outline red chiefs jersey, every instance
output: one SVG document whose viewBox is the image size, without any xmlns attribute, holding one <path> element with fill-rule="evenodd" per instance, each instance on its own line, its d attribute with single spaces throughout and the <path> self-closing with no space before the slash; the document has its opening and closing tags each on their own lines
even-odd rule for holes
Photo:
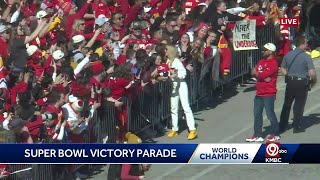
<svg viewBox="0 0 320 180">
<path fill-rule="evenodd" d="M 142 36 L 141 38 L 137 39 L 131 37 L 127 40 L 127 44 L 131 43 L 132 42 L 137 43 L 139 46 L 139 48 L 143 49 L 147 48 L 146 47 L 149 43 L 148 38 L 147 40 L 146 36 Z"/>
<path fill-rule="evenodd" d="M 100 14 L 107 16 L 105 17 L 110 18 L 111 14 L 109 9 L 107 5 L 108 4 L 103 3 L 105 2 L 100 2 L 98 3 L 93 5 L 93 9 L 95 12 L 96 18 L 100 15 L 102 15 Z"/>
<path fill-rule="evenodd" d="M 34 45 L 38 47 L 40 49 L 46 46 L 47 42 L 47 40 L 43 37 L 41 38 L 37 37 L 37 38 L 33 40 L 28 44 L 30 45 Z"/>
<path fill-rule="evenodd" d="M 289 39 L 289 26 L 284 25 L 280 25 L 281 40 L 288 39 Z M 287 18 L 287 16 L 288 15 L 284 14 L 284 18 Z"/>
<path fill-rule="evenodd" d="M 168 64 L 165 64 L 163 63 L 157 66 L 158 73 L 160 76 L 164 76 L 165 74 L 169 72 L 170 69 Z"/>
<path fill-rule="evenodd" d="M 257 73 L 257 77 L 258 79 L 256 85 L 256 95 L 259 96 L 275 96 L 277 91 L 276 85 L 277 81 L 278 67 L 278 60 L 275 58 L 271 58 L 273 59 L 262 59 L 260 60 L 255 68 Z M 265 79 L 268 78 L 268 77 L 272 78 L 270 82 L 266 82 Z"/>
<path fill-rule="evenodd" d="M 198 0 L 187 0 L 187 2 L 185 2 L 182 6 L 183 9 L 185 9 L 186 14 L 190 14 L 188 13 L 194 8 L 199 5 L 200 1 Z"/>
<path fill-rule="evenodd" d="M 126 91 L 126 88 L 125 87 L 129 85 L 130 81 L 126 79 L 121 77 L 122 78 L 110 78 L 109 82 L 109 86 L 111 90 L 112 94 L 112 96 L 114 99 L 118 99 L 124 96 Z"/>
</svg>

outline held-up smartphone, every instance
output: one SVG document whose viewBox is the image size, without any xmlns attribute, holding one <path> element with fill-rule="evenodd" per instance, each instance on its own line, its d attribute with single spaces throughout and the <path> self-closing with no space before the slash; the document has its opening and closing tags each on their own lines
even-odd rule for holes
<svg viewBox="0 0 320 180">
<path fill-rule="evenodd" d="M 93 84 L 93 90 L 96 94 L 97 90 L 96 84 Z"/>
<path fill-rule="evenodd" d="M 93 84 L 93 89 L 95 94 L 95 98 L 98 103 L 99 101 L 99 97 L 97 93 L 98 88 L 100 88 L 98 84 L 98 86 L 95 84 Z"/>
<path fill-rule="evenodd" d="M 138 68 L 135 74 L 136 76 L 140 76 L 140 75 L 142 71 L 142 69 L 140 68 Z"/>
<path fill-rule="evenodd" d="M 283 4 L 282 9 L 283 11 L 287 8 L 287 4 Z"/>
</svg>

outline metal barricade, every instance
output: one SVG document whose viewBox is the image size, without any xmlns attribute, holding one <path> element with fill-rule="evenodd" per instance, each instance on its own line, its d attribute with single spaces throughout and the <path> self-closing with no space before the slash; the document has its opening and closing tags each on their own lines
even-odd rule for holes
<svg viewBox="0 0 320 180">
<path fill-rule="evenodd" d="M 161 121 L 163 121 L 171 117 L 171 106 L 170 102 L 172 90 L 172 82 L 170 81 L 162 81 L 164 82 L 159 82 L 158 84 L 160 96 L 160 109 L 159 107 L 160 113 L 160 117 Z"/>
<path fill-rule="evenodd" d="M 55 180 L 53 176 L 53 166 L 55 165 L 51 165 L 47 164 L 49 165 L 32 165 L 32 168 L 33 180 Z"/>
<path fill-rule="evenodd" d="M 143 91 L 132 97 L 127 99 L 127 110 L 128 126 L 128 130 L 131 132 L 136 132 L 136 133 L 140 131 L 144 128 L 150 125 L 153 125 L 160 117 L 160 109 L 159 111 L 160 103 L 160 96 L 159 89 L 157 84 L 149 86 L 144 88 L 148 88 L 147 92 Z"/>
<path fill-rule="evenodd" d="M 248 51 L 252 54 L 250 55 L 251 59 L 251 68 L 255 67 L 259 60 L 261 59 L 262 55 L 262 47 L 267 43 L 272 43 L 276 45 L 278 44 L 279 40 L 279 34 L 280 30 L 279 26 L 276 26 L 272 24 L 267 24 L 266 26 L 260 29 L 257 29 L 256 34 L 256 39 L 257 45 L 259 49 Z"/>
<path fill-rule="evenodd" d="M 107 104 L 98 110 L 96 115 L 95 116 L 96 121 L 94 129 L 94 133 L 97 138 L 97 142 L 100 143 L 115 143 L 116 141 L 116 131 L 117 133 L 116 127 L 115 108 L 113 105 L 114 104 Z"/>
<path fill-rule="evenodd" d="M 243 76 L 249 72 L 249 68 L 248 64 L 250 51 L 232 51 L 232 58 L 230 70 L 230 75 L 228 80 L 232 80 Z"/>
<path fill-rule="evenodd" d="M 232 58 L 230 71 L 230 75 L 228 78 L 229 81 L 232 80 L 242 77 L 243 78 L 246 74 L 250 73 L 250 69 L 251 69 L 256 66 L 256 65 L 261 58 L 262 54 L 262 48 L 264 44 L 268 43 L 272 43 L 277 45 L 279 40 L 279 26 L 276 26 L 272 24 L 267 24 L 266 26 L 260 29 L 257 29 L 256 34 L 256 42 L 259 49 L 255 50 L 239 51 L 232 51 Z"/>
<path fill-rule="evenodd" d="M 201 63 L 195 62 L 193 63 L 194 69 L 195 70 L 191 72 L 187 71 L 187 75 L 186 80 L 188 87 L 189 98 L 189 102 L 192 107 L 192 105 L 196 105 L 198 104 L 199 92 L 199 84 L 200 72 L 199 72 L 201 69 Z"/>
<path fill-rule="evenodd" d="M 154 130 L 154 127 L 158 124 L 169 118 L 171 116 L 170 101 L 171 94 L 172 90 L 172 81 L 162 81 L 150 86 L 145 87 L 144 91 L 140 92 L 135 96 L 133 98 L 127 99 L 127 107 L 128 129 L 129 131 L 138 133 L 145 128 L 152 126 Z"/>
</svg>

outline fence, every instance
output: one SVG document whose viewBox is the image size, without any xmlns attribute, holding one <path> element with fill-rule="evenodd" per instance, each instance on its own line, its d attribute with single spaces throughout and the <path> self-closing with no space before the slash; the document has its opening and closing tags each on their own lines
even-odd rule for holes
<svg viewBox="0 0 320 180">
<path fill-rule="evenodd" d="M 169 80 L 164 82 L 159 82 L 153 85 L 147 85 L 142 92 L 139 93 L 135 96 L 126 100 L 126 104 L 128 123 L 128 130 L 138 134 L 145 129 L 150 127 L 154 130 L 159 128 L 163 123 L 167 127 L 170 117 L 170 99 L 172 87 L 172 84 Z M 272 25 L 268 25 L 262 29 L 258 29 L 256 35 L 258 50 L 246 51 L 233 51 L 232 54 L 231 73 L 226 82 L 228 82 L 241 77 L 243 81 L 246 74 L 250 73 L 250 69 L 253 68 L 261 57 L 262 51 L 262 47 L 265 43 L 270 42 L 277 45 L 279 28 Z M 82 134 L 85 143 L 115 143 L 117 134 L 116 124 L 115 109 L 112 104 L 104 104 L 96 113 L 90 122 L 88 130 Z M 23 172 L 12 175 L 8 178 L 16 180 L 25 179 L 42 180 L 65 179 L 69 175 L 66 169 L 69 170 L 69 165 L 8 165 L 11 171 L 32 168 Z M 195 70 L 187 75 L 187 79 L 189 94 L 189 100 L 191 105 L 195 105 L 197 106 L 203 95 L 208 95 L 208 87 L 210 87 L 209 91 L 213 91 L 217 88 L 224 85 L 219 81 L 212 81 L 212 78 L 205 79 L 201 82 L 199 82 L 200 73 L 199 70 Z M 0 141 L 4 143 L 14 143 L 14 135 L 9 132 L 11 131 L 0 131 Z M 82 167 L 82 165 L 76 165 L 73 169 L 78 169 Z M 200 69 L 202 68 L 196 67 L 195 69 Z M 207 81 L 213 82 L 208 84 Z M 92 166 L 87 167 L 92 168 Z"/>
<path fill-rule="evenodd" d="M 273 24 L 269 24 L 264 27 L 256 30 L 256 42 L 259 49 L 255 50 L 245 51 L 232 51 L 232 55 L 231 72 L 228 80 L 230 81 L 241 77 L 244 81 L 243 76 L 249 73 L 250 73 L 250 69 L 251 69 L 256 66 L 256 65 L 261 58 L 262 54 L 262 48 L 264 44 L 269 43 L 278 44 L 279 38 L 280 27 L 278 26 L 274 26 Z"/>
</svg>

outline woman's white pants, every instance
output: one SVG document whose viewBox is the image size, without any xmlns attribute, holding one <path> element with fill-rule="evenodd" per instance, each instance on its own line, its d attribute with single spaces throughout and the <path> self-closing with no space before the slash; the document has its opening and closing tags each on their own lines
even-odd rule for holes
<svg viewBox="0 0 320 180">
<path fill-rule="evenodd" d="M 171 108 L 172 126 L 172 130 L 174 131 L 178 131 L 178 119 L 179 103 L 179 99 L 180 99 L 182 107 L 184 111 L 187 123 L 187 125 L 190 131 L 192 130 L 196 130 L 195 125 L 194 117 L 191 109 L 189 103 L 188 94 L 188 90 L 187 83 L 183 81 L 181 82 L 173 82 L 173 91 L 171 97 Z"/>
</svg>

